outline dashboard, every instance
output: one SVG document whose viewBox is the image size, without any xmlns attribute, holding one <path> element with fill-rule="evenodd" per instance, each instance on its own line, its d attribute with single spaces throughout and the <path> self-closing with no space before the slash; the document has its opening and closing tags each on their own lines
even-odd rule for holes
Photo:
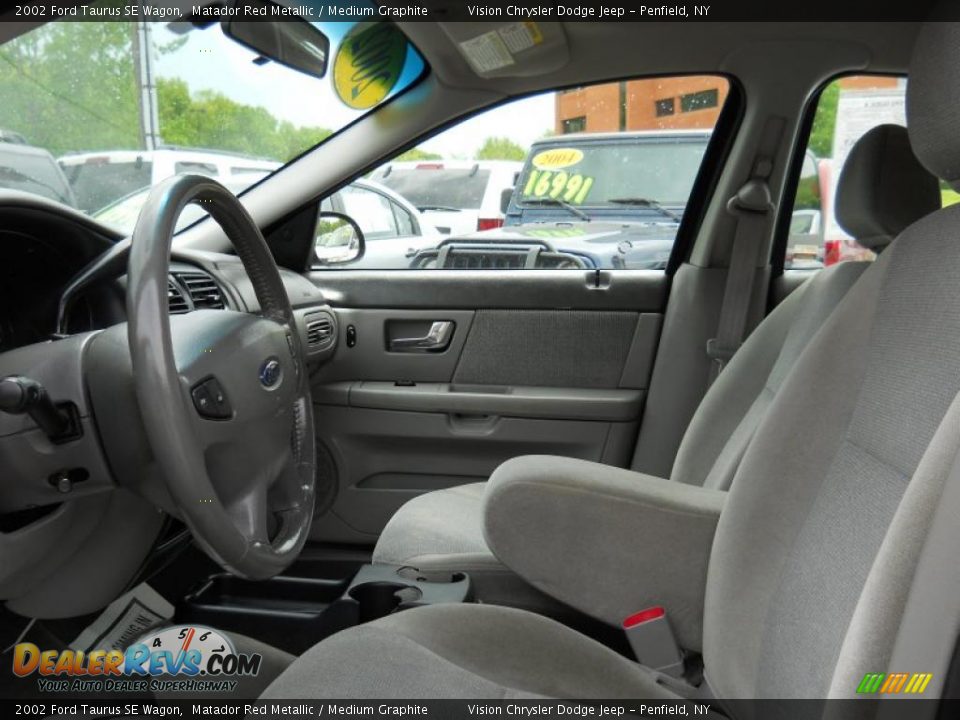
<svg viewBox="0 0 960 720">
<path fill-rule="evenodd" d="M 116 232 L 73 210 L 41 198 L 0 191 L 0 353 L 50 339 L 57 334 L 58 307 L 64 292 L 78 275 L 93 268 L 90 281 L 72 297 L 66 316 L 67 335 L 103 329 L 126 320 L 125 242 Z M 173 316 L 203 309 L 223 309 L 257 313 L 260 306 L 240 259 L 233 255 L 196 251 L 173 252 L 167 289 L 170 312 Z M 311 361 L 320 361 L 333 351 L 337 335 L 336 317 L 317 288 L 303 276 L 281 269 L 281 274 L 294 310 L 305 348 Z M 97 269 L 97 262 L 111 253 L 116 257 L 110 265 Z"/>
<path fill-rule="evenodd" d="M 43 413 L 0 412 L 0 467 L 9 490 L 0 496 L 0 553 L 6 559 L 0 575 L 0 595 L 9 608 L 42 617 L 83 614 L 98 609 L 124 591 L 128 584 L 191 540 L 177 518 L 143 425 L 143 416 L 135 391 L 125 324 L 129 242 L 116 232 L 71 209 L 40 197 L 0 190 L 0 378 L 20 376 L 35 388 L 33 409 Z M 261 307 L 241 260 L 233 254 L 174 250 L 167 280 L 167 299 L 172 324 L 206 320 L 190 313 L 258 313 Z M 335 354 L 339 332 L 337 318 L 320 291 L 302 275 L 281 269 L 280 274 L 293 310 L 305 362 L 311 373 Z M 50 433 L 37 418 L 50 421 L 50 404 L 67 430 Z M 236 318 L 223 317 L 225 327 Z M 80 582 L 85 592 L 73 591 Z"/>
</svg>

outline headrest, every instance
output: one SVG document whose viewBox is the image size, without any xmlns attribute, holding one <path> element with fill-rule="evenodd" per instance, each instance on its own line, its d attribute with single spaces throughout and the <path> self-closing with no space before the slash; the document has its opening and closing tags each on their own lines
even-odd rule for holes
<svg viewBox="0 0 960 720">
<path fill-rule="evenodd" d="M 915 42 L 907 86 L 907 123 L 914 152 L 928 170 L 954 187 L 960 187 L 960 133 L 957 128 L 960 115 L 960 75 L 955 71 L 960 65 L 960 22 L 928 22 L 923 25 Z"/>
<path fill-rule="evenodd" d="M 939 181 L 924 168 L 913 153 L 907 129 L 900 126 L 887 124 L 878 126 L 869 131 L 851 148 L 838 180 L 835 204 L 835 215 L 840 226 L 863 246 L 878 252 L 891 242 L 908 226 L 942 207 Z"/>
</svg>

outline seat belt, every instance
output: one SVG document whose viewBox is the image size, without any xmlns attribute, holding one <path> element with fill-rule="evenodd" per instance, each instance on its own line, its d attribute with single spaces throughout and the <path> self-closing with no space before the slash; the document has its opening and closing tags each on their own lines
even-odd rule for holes
<svg viewBox="0 0 960 720">
<path fill-rule="evenodd" d="M 768 181 L 774 166 L 774 161 L 786 122 L 783 117 L 772 116 L 767 119 L 749 179 L 727 203 L 727 211 L 738 218 L 716 336 L 707 341 L 706 352 L 712 362 L 709 379 L 711 385 L 743 342 L 753 289 L 759 251 L 765 238 L 769 219 L 775 207 L 772 201 Z"/>
</svg>

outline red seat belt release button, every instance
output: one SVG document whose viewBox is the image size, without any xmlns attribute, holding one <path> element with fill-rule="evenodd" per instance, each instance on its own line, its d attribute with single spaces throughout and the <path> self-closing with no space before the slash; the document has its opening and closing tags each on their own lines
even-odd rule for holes
<svg viewBox="0 0 960 720">
<path fill-rule="evenodd" d="M 638 612 L 628 617 L 623 621 L 622 626 L 637 660 L 644 666 L 675 677 L 681 676 L 684 669 L 682 652 L 677 643 L 663 607 L 656 606 Z"/>
</svg>

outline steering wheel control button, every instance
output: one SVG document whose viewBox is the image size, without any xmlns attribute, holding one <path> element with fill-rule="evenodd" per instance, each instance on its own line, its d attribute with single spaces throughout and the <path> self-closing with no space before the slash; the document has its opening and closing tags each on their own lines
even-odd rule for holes
<svg viewBox="0 0 960 720">
<path fill-rule="evenodd" d="M 211 377 L 201 382 L 192 389 L 191 393 L 194 405 L 198 413 L 203 417 L 209 419 L 222 420 L 229 419 L 233 416 L 233 411 L 226 394 L 216 378 Z"/>
<path fill-rule="evenodd" d="M 282 367 L 279 360 L 275 357 L 271 357 L 264 361 L 260 368 L 259 375 L 259 379 L 262 386 L 267 389 L 272 389 L 279 385 L 282 379 Z"/>
</svg>

